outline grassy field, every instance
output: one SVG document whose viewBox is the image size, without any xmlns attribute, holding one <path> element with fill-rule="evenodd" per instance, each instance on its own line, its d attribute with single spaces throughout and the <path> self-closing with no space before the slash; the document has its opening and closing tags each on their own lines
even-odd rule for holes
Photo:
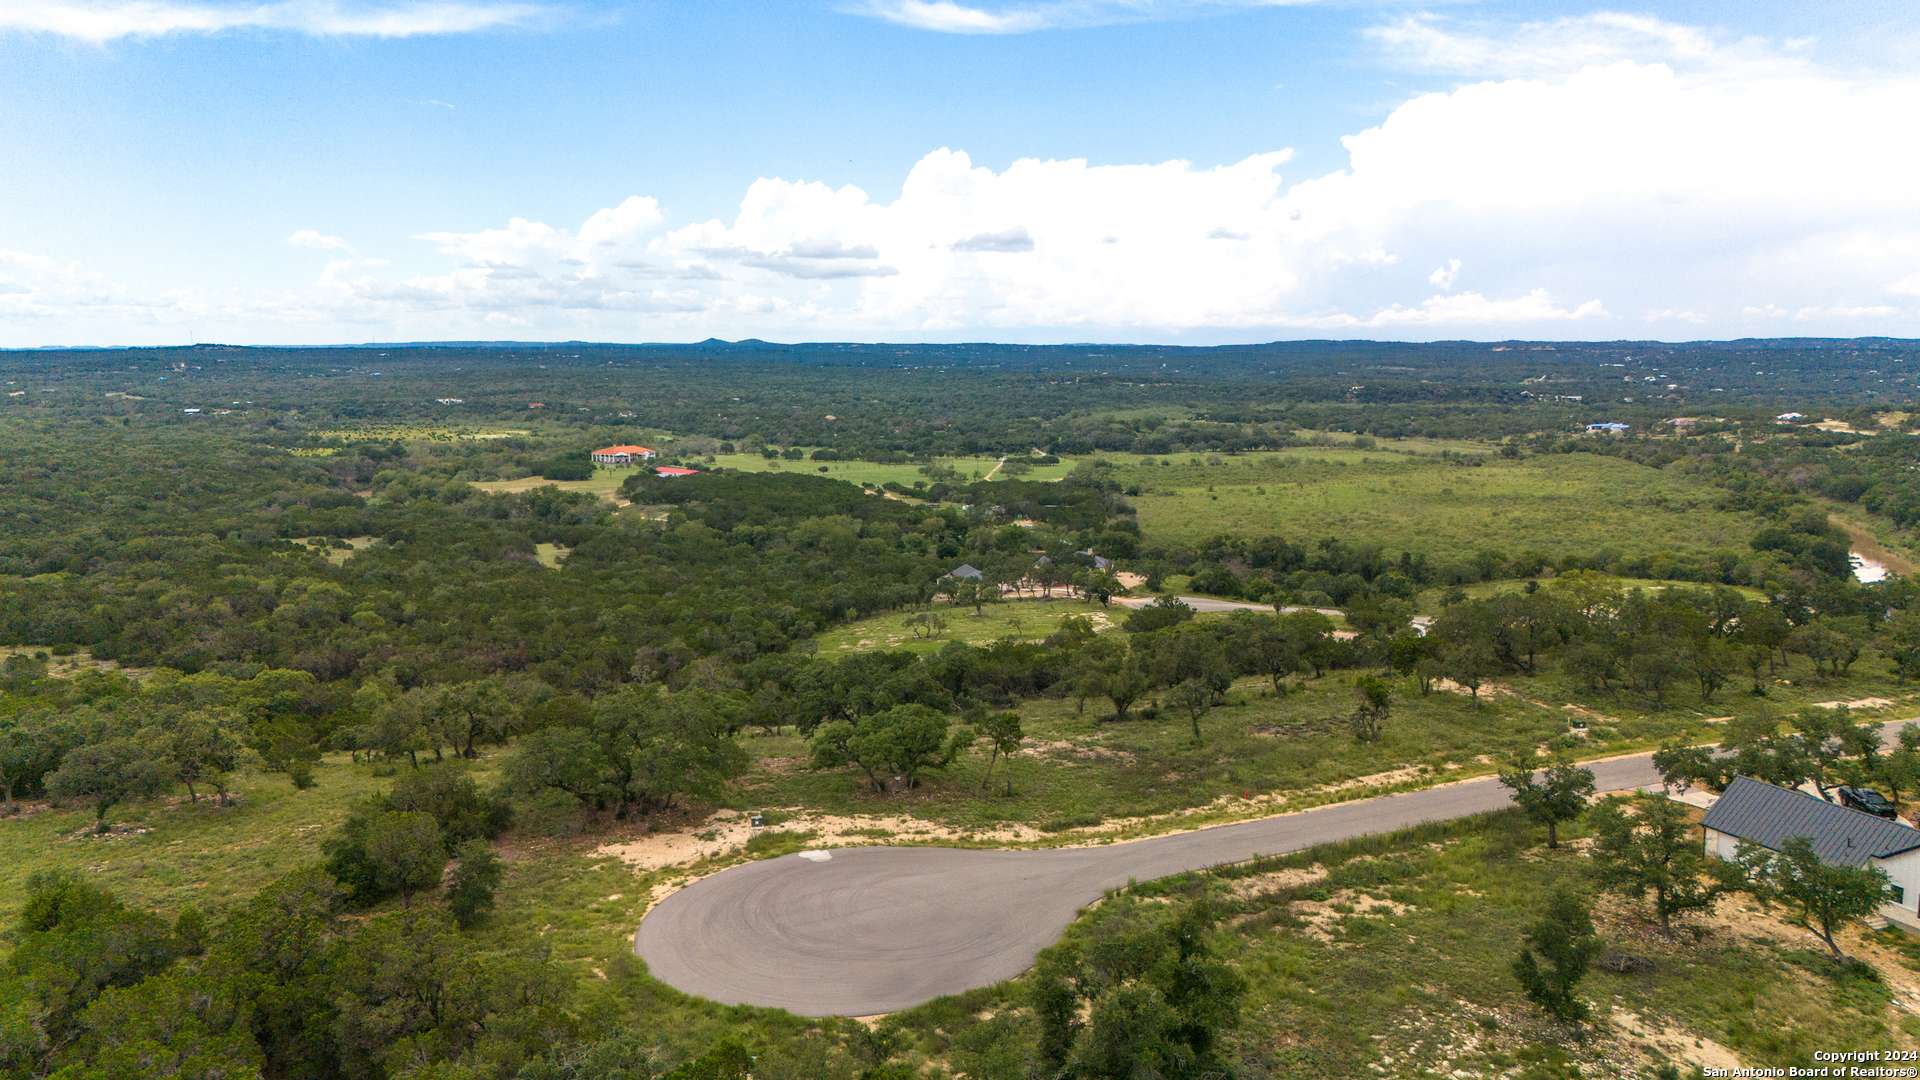
<svg viewBox="0 0 1920 1080">
<path fill-rule="evenodd" d="M 820 655 L 829 656 L 879 649 L 925 652 L 934 651 L 953 640 L 980 646 L 1000 639 L 1040 640 L 1055 632 L 1067 617 L 1088 617 L 1099 630 L 1109 629 L 1127 614 L 1123 608 L 1104 608 L 1097 603 L 1063 600 L 1014 600 L 987 606 L 979 616 L 971 608 L 939 603 L 931 610 L 945 622 L 937 637 L 922 637 L 907 622 L 916 612 L 900 612 L 867 618 L 832 629 L 814 639 Z"/>
<path fill-rule="evenodd" d="M 701 467 L 727 468 L 747 472 L 781 472 L 825 476 L 855 484 L 880 485 L 893 482 L 908 486 L 927 480 L 917 464 L 886 464 L 862 461 L 815 462 L 808 460 L 767 459 L 758 454 L 718 454 L 709 463 L 705 458 L 695 461 Z M 535 476 L 509 480 L 474 482 L 475 488 L 494 493 L 520 493 L 544 486 L 590 493 L 615 502 L 620 484 L 639 468 L 597 467 L 592 478 L 581 481 L 554 481 Z M 1000 459 L 990 457 L 939 458 L 939 463 L 957 469 L 963 479 L 1008 478 L 1004 471 L 994 475 Z M 1054 464 L 1033 466 L 1023 478 L 1041 480 L 1058 480 L 1069 472 L 1073 463 L 1065 461 Z"/>
<path fill-rule="evenodd" d="M 1219 534 L 1283 536 L 1300 543 L 1335 535 L 1442 558 L 1460 558 L 1483 546 L 1512 553 L 1587 554 L 1610 549 L 1629 556 L 1690 555 L 1721 549 L 1742 550 L 1759 524 L 1748 516 L 1715 508 L 1721 493 L 1701 481 L 1611 458 L 1583 454 L 1540 456 L 1517 460 L 1490 458 L 1473 467 L 1437 458 L 1337 448 L 1305 449 L 1204 459 L 1176 457 L 1168 464 L 1122 466 L 1118 478 L 1141 491 L 1133 500 L 1148 539 L 1191 544 Z"/>
<path fill-rule="evenodd" d="M 719 454 L 712 459 L 714 466 L 748 472 L 783 472 L 822 475 L 856 484 L 883 485 L 890 482 L 908 486 L 927 480 L 918 463 L 882 463 L 863 461 L 827 461 L 768 459 L 758 454 Z M 1003 479 L 1012 476 L 1003 469 L 995 472 L 1000 460 L 995 457 L 955 457 L 937 459 L 938 464 L 955 469 L 964 480 L 992 478 Z M 1073 461 L 1063 460 L 1057 463 L 1032 465 L 1021 478 L 1035 480 L 1058 480 L 1072 469 Z"/>
<path fill-rule="evenodd" d="M 16 817 L 0 818 L 0 846 L 9 856 L 0 860 L 0 925 L 10 921 L 22 900 L 27 876 L 42 869 L 85 870 L 89 878 L 139 903 L 171 912 L 188 905 L 215 907 L 250 895 L 276 877 L 321 858 L 320 842 L 358 800 L 391 784 L 370 765 L 349 763 L 344 756 L 333 756 L 316 769 L 317 786 L 297 792 L 285 775 L 245 769 L 233 777 L 234 805 L 220 808 L 204 791 L 198 803 L 187 803 L 186 795 L 116 808 L 108 817 L 115 829 L 107 835 L 93 835 L 91 809 L 50 808 L 38 803 Z"/>
<path fill-rule="evenodd" d="M 511 480 L 474 482 L 474 487 L 490 493 L 521 493 L 545 486 L 551 486 L 568 491 L 584 492 L 595 495 L 610 502 L 617 502 L 619 489 L 626 478 L 640 471 L 637 467 L 603 467 L 595 467 L 593 476 L 587 480 L 573 481 L 555 481 L 536 476 Z"/>
<path fill-rule="evenodd" d="M 550 569 L 558 569 L 572 550 L 560 544 L 542 542 L 536 545 L 536 557 L 541 564 Z"/>
<path fill-rule="evenodd" d="M 1082 713 L 1073 699 L 1035 698 L 1018 707 L 1028 744 L 1014 759 L 1015 796 L 981 794 L 986 754 L 969 753 L 910 793 L 873 794 L 852 771 L 816 772 L 806 768 L 806 744 L 793 734 L 747 736 L 745 743 L 757 764 L 728 799 L 736 810 L 804 808 L 841 815 L 908 815 L 946 828 L 1026 836 L 1017 826 L 1033 826 L 1050 835 L 1073 828 L 1164 829 L 1169 823 L 1133 823 L 1129 819 L 1176 814 L 1225 819 L 1490 772 L 1515 751 L 1546 747 L 1586 758 L 1653 747 L 1672 737 L 1708 740 L 1729 715 L 1763 714 L 1780 717 L 1817 702 L 1883 698 L 1895 704 L 1872 714 L 1890 719 L 1913 710 L 1913 691 L 1896 683 L 1886 662 L 1870 654 L 1844 679 L 1821 680 L 1800 660 L 1760 699 L 1729 685 L 1713 702 L 1702 704 L 1689 689 L 1677 689 L 1666 709 L 1629 695 L 1594 695 L 1552 671 L 1484 686 L 1478 705 L 1463 694 L 1443 691 L 1422 695 L 1409 684 L 1396 682 L 1392 716 L 1381 742 L 1363 745 L 1352 738 L 1344 719 L 1354 706 L 1350 679 L 1336 674 L 1310 681 L 1279 699 L 1261 679 L 1241 679 L 1223 705 L 1203 719 L 1203 744 L 1195 747 L 1187 721 L 1171 712 L 1109 724 L 1110 703 L 1091 699 Z"/>
<path fill-rule="evenodd" d="M 1553 577 L 1530 579 L 1509 579 L 1497 581 L 1472 583 L 1459 588 L 1470 598 L 1479 599 L 1525 590 L 1530 580 L 1545 588 L 1552 588 Z M 1651 579 L 1598 575 L 1599 579 L 1620 590 L 1642 589 L 1651 592 L 1672 588 L 1708 588 L 1712 586 L 1701 584 Z M 1415 596 L 1416 610 L 1426 613 L 1436 613 L 1444 604 L 1444 598 L 1453 589 L 1436 587 L 1423 590 Z M 1733 589 L 1750 601 L 1763 602 L 1767 599 L 1763 590 L 1745 586 L 1723 586 Z"/>
<path fill-rule="evenodd" d="M 329 537 L 310 537 L 296 538 L 294 542 L 304 544 L 325 556 L 334 565 L 341 565 L 376 542 L 377 538 L 370 536 L 355 536 L 336 539 Z"/>
</svg>

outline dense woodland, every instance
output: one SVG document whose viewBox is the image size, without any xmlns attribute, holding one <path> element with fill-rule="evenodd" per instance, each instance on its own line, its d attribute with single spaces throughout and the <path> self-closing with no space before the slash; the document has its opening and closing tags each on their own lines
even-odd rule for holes
<svg viewBox="0 0 1920 1080">
<path fill-rule="evenodd" d="M 5 354 L 0 365 L 0 646 L 0 783 L 7 807 L 45 800 L 88 807 L 103 834 L 126 805 L 167 795 L 225 803 L 235 770 L 256 764 L 305 789 L 328 754 L 390 767 L 395 781 L 327 835 L 316 863 L 259 894 L 160 916 L 123 902 L 77 875 L 35 877 L 0 969 L 0 1076 L 685 1076 L 808 1075 L 824 1063 L 728 1041 L 671 1055 L 644 1029 L 609 1036 L 538 941 L 479 951 L 463 935 L 486 920 L 500 872 L 492 845 L 529 806 L 595 823 L 634 821 L 712 799 L 746 770 L 745 733 L 797 733 L 817 770 L 844 773 L 881 795 L 911 789 L 964 754 L 1015 753 L 1020 702 L 1059 698 L 1112 724 L 1201 725 L 1239 680 L 1257 679 L 1282 699 L 1312 679 L 1358 679 L 1352 738 L 1377 739 L 1392 697 L 1552 671 L 1590 692 L 1653 710 L 1756 694 L 1791 664 L 1837 680 L 1868 655 L 1920 679 L 1920 593 L 1903 579 L 1861 586 L 1828 508 L 1851 505 L 1903 528 L 1920 521 L 1919 434 L 1864 432 L 1913 393 L 1913 343 L 1866 340 L 1671 345 L 1299 344 L 1223 349 L 723 345 L 144 350 Z M 1476 439 L 1504 459 L 1603 454 L 1700 479 L 1760 526 L 1738 547 L 1654 566 L 1606 548 L 1551 559 L 1488 535 L 1478 549 L 1439 561 L 1370 536 L 1327 536 L 1315 543 L 1227 533 L 1201 544 L 1169 544 L 1140 529 L 1124 473 L 1090 455 L 1061 480 L 980 480 L 941 473 L 935 455 L 1231 454 L 1307 444 L 1311 435 Z M 1205 620 L 1171 597 L 1122 613 L 1112 634 L 1076 618 L 1043 640 L 819 656 L 812 638 L 868 615 L 980 610 L 1016 580 L 1105 602 L 1125 590 L 1106 558 L 1146 581 L 1273 606 Z M 862 487 L 814 475 L 712 469 L 681 480 L 634 474 L 611 499 L 549 488 L 490 494 L 472 483 L 559 472 L 605 441 L 658 438 L 666 461 L 732 453 L 927 463 L 924 483 Z M 1920 785 L 1913 756 L 1850 755 L 1844 768 L 1907 797 Z M 1206 964 L 1199 914 L 1135 942 Z M 1191 1015 L 1172 1021 L 1196 1076 L 1223 1061 Z M 1052 984 L 1085 987 L 1113 957 L 1074 955 Z M 1786 409 L 1851 421 L 1857 432 L 1775 423 Z M 479 786 L 458 765 L 497 754 L 498 782 Z M 1670 588 L 1625 591 L 1605 575 L 1666 578 Z M 1618 439 L 1583 431 L 1600 419 L 1635 425 Z M 1116 1050 L 1053 1046 L 1055 1064 Z M 1431 627 L 1412 620 L 1438 591 Z M 76 656 L 103 670 L 55 671 Z"/>
</svg>

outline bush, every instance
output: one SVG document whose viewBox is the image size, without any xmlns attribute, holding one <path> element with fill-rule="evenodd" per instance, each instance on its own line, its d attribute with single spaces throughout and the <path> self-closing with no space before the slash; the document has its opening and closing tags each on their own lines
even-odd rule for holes
<svg viewBox="0 0 1920 1080">
<path fill-rule="evenodd" d="M 1126 618 L 1123 625 L 1126 631 L 1134 633 L 1145 633 L 1163 629 L 1180 624 L 1194 617 L 1194 609 L 1170 595 L 1163 595 L 1148 605 L 1133 610 Z"/>
<path fill-rule="evenodd" d="M 456 922 L 463 928 L 470 928 L 493 909 L 496 890 L 503 874 L 498 858 L 484 840 L 473 839 L 460 844 L 457 850 L 458 861 L 449 884 L 449 904 Z"/>
<path fill-rule="evenodd" d="M 510 824 L 511 808 L 504 800 L 486 796 L 460 766 L 449 762 L 432 765 L 403 773 L 386 800 L 391 810 L 423 812 L 432 817 L 450 851 L 471 839 L 490 839 L 499 835 Z"/>
<path fill-rule="evenodd" d="M 327 871 L 346 888 L 348 902 L 365 907 L 393 895 L 407 896 L 438 883 L 448 857 L 434 818 L 423 812 L 389 810 L 381 800 L 369 800 L 352 811 L 337 833 L 324 844 Z"/>
<path fill-rule="evenodd" d="M 1189 586 L 1195 592 L 1232 598 L 1239 598 L 1242 594 L 1241 583 L 1233 573 L 1225 567 L 1216 565 L 1204 569 L 1191 578 Z"/>
</svg>

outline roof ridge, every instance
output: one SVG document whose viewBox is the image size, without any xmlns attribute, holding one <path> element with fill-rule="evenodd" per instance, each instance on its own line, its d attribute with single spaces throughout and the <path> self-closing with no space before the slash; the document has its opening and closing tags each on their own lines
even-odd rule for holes
<svg viewBox="0 0 1920 1080">
<path fill-rule="evenodd" d="M 1867 858 L 1886 858 L 1920 848 L 1920 829 L 1840 805 L 1798 790 L 1743 775 L 1735 778 L 1708 812 L 1703 825 L 1770 848 L 1793 836 L 1804 836 L 1813 843 L 1825 862 L 1845 851 Z M 1804 803 L 1782 798 L 1788 794 L 1802 796 Z"/>
<path fill-rule="evenodd" d="M 1735 783 L 1742 781 L 1775 790 L 1799 796 L 1819 806 L 1859 816 L 1869 822 L 1900 827 L 1920 833 L 1920 830 L 1897 820 L 1889 820 L 1846 805 L 1828 800 L 1795 787 L 1791 788 L 1744 775 L 1736 775 Z"/>
</svg>

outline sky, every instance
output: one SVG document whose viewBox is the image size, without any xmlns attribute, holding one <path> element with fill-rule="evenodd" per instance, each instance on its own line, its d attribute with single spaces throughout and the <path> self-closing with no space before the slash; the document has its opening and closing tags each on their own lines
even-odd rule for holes
<svg viewBox="0 0 1920 1080">
<path fill-rule="evenodd" d="M 0 347 L 449 340 L 693 341 L 703 339 L 1220 343 L 1296 339 L 1667 339 L 1920 334 L 1920 4 L 1700 2 L 1631 7 L 1440 0 L 1427 6 L 1350 0 L 633 0 L 0 0 Z"/>
</svg>

